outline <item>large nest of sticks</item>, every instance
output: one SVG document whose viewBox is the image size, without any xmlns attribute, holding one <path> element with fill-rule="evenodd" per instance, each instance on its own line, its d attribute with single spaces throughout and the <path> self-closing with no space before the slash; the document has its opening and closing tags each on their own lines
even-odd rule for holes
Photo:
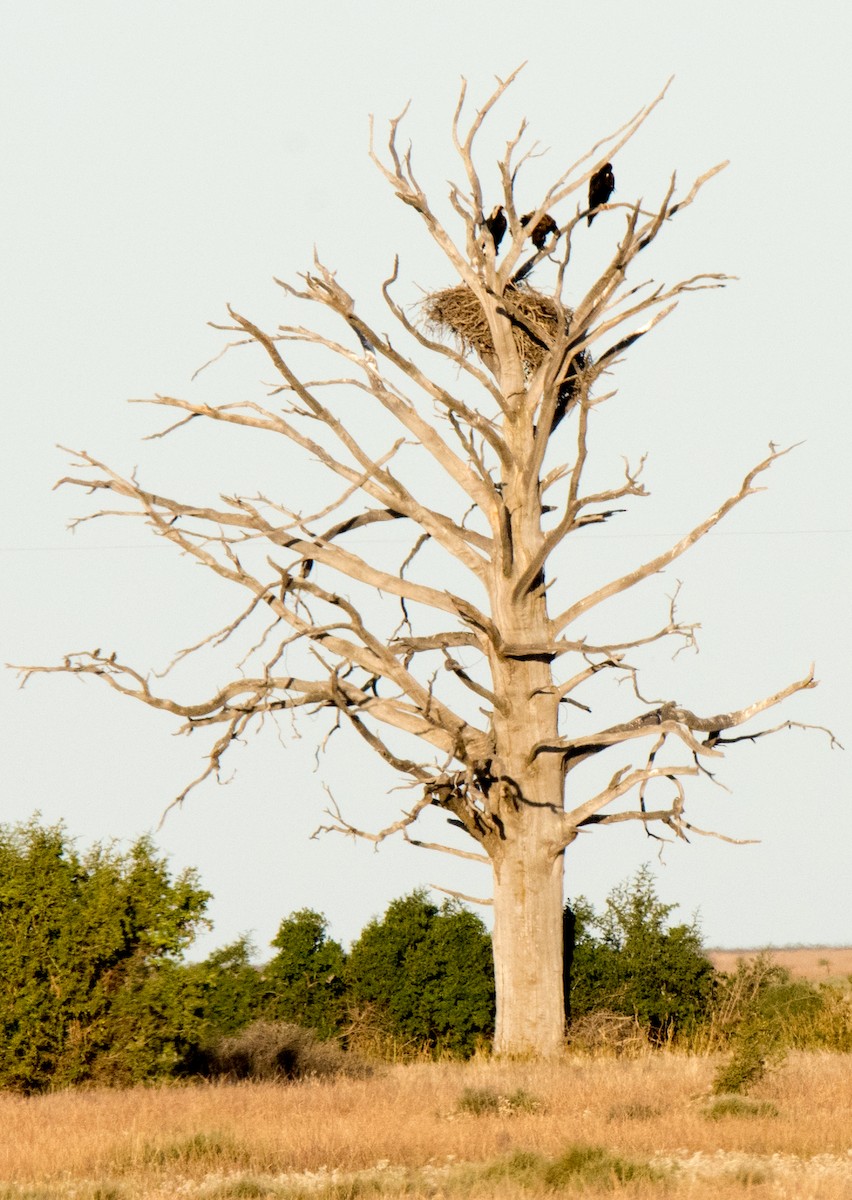
<svg viewBox="0 0 852 1200">
<path fill-rule="evenodd" d="M 494 346 L 485 314 L 475 294 L 464 284 L 431 294 L 424 300 L 422 308 L 426 322 L 435 332 L 452 334 L 465 351 L 474 350 L 488 367 L 493 360 Z M 559 311 L 553 299 L 527 286 L 517 284 L 507 287 L 504 296 L 506 310 L 513 324 L 513 334 L 518 351 L 528 376 L 538 368 L 553 344 L 560 320 Z"/>
</svg>

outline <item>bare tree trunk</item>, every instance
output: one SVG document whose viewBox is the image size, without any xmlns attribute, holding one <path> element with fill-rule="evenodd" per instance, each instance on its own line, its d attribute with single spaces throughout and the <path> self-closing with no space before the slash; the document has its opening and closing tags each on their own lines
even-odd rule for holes
<svg viewBox="0 0 852 1200">
<path fill-rule="evenodd" d="M 562 979 L 563 850 L 553 855 L 542 853 L 540 842 L 549 840 L 549 832 L 538 828 L 550 814 L 541 811 L 531 815 L 529 838 L 509 842 L 504 856 L 494 867 L 494 923 L 493 938 L 497 1008 L 497 1024 L 494 1043 L 494 1053 L 551 1057 L 561 1052 L 564 1042 L 564 1005 Z"/>
<path fill-rule="evenodd" d="M 494 947 L 497 1017 L 494 1051 L 498 1054 L 552 1056 L 561 1052 L 564 1044 L 563 948 L 562 929 L 564 848 L 567 843 L 563 809 L 564 779 L 559 756 L 531 754 L 531 747 L 550 741 L 558 726 L 558 700 L 547 655 L 515 658 L 510 654 L 492 667 L 505 703 L 494 721 L 498 751 L 495 817 L 499 835 L 488 848 L 493 861 Z M 503 628 L 523 647 L 545 643 L 551 633 L 541 590 L 503 616 L 499 597 L 494 609 L 503 617 Z"/>
<path fill-rule="evenodd" d="M 97 515 L 144 517 L 152 530 L 219 579 L 243 589 L 243 606 L 228 624 L 180 651 L 171 662 L 244 636 L 234 677 L 191 702 L 158 691 L 161 677 L 99 649 L 67 656 L 60 665 L 22 667 L 23 678 L 45 670 L 90 675 L 117 692 L 214 734 L 203 771 L 175 799 L 219 772 L 228 750 L 269 718 L 326 710 L 333 731 L 344 723 L 415 789 L 414 802 L 378 832 L 354 827 L 333 801 L 328 829 L 379 842 L 401 832 L 412 844 L 492 866 L 498 1054 L 558 1054 L 563 1040 L 563 854 L 579 830 L 629 821 L 661 827 L 675 837 L 716 834 L 685 819 L 686 783 L 713 778 L 726 748 L 804 724 L 788 720 L 766 729 L 737 729 L 815 682 L 812 672 L 743 707 L 698 714 L 673 700 L 645 700 L 637 678 L 645 649 L 670 640 L 694 649 L 697 624 L 680 621 L 673 596 L 662 623 L 588 640 L 586 616 L 669 567 L 761 487 L 755 481 L 789 450 L 774 446 L 715 510 L 655 555 L 577 595 L 563 556 L 584 528 L 618 519 L 648 493 L 641 478 L 645 456 L 611 484 L 589 465 L 598 408 L 617 394 L 599 387 L 633 345 L 674 312 L 684 294 L 726 285 L 726 275 L 699 273 L 665 286 L 627 279 L 634 260 L 689 206 L 724 163 L 705 171 L 677 201 L 674 174 L 654 208 L 621 198 L 604 206 L 613 234 L 612 256 L 587 291 L 567 279 L 575 242 L 592 222 L 584 201 L 589 184 L 639 129 L 666 91 L 559 176 L 525 218 L 516 204 L 515 181 L 536 148 L 526 144 L 524 120 L 499 165 L 503 191 L 491 216 L 473 151 L 482 123 L 515 77 L 514 71 L 462 129 L 464 83 L 451 128 L 468 186 L 450 185 L 451 224 L 442 224 L 412 171 L 411 154 L 397 144 L 401 114 L 391 122 L 385 162 L 371 145 L 371 156 L 399 200 L 419 216 L 453 271 L 453 286 L 434 294 L 419 320 L 394 298 L 399 261 L 381 289 L 402 341 L 371 325 L 332 271 L 317 258 L 299 287 L 282 283 L 288 302 L 314 305 L 338 319 L 339 336 L 291 323 L 267 332 L 231 308 L 225 329 L 262 349 L 277 375 L 267 405 L 248 399 L 214 405 L 160 394 L 150 401 L 178 415 L 156 438 L 209 419 L 281 439 L 324 469 L 331 487 L 315 513 L 294 510 L 287 496 L 233 495 L 225 482 L 218 508 L 189 494 L 161 495 L 83 451 L 64 482 L 111 498 Z M 600 672 L 600 682 L 624 683 L 625 720 L 584 731 L 570 728 L 571 705 L 592 714 L 577 695 Z M 399 567 L 348 539 L 349 533 L 388 520 L 409 531 L 408 552 Z M 475 851 L 410 837 L 419 816 L 434 805 L 471 836 Z M 616 757 L 615 771 L 597 793 L 574 787 L 573 770 L 595 756 Z M 381 418 L 381 450 L 369 453 L 361 430 Z M 302 345 L 317 356 L 316 380 L 298 373 Z M 447 362 L 454 366 L 463 389 L 444 386 Z M 407 758 L 407 737 L 421 740 L 419 757 Z M 448 487 L 431 486 L 437 468 Z"/>
</svg>

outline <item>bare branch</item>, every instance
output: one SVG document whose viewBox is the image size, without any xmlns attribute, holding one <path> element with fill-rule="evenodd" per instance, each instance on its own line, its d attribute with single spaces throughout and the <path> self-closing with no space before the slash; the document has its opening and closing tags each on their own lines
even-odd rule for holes
<svg viewBox="0 0 852 1200">
<path fill-rule="evenodd" d="M 486 864 L 490 864 L 491 860 L 487 855 L 463 850 L 437 843 L 427 842 L 412 838 L 405 829 L 403 833 L 403 839 L 409 844 L 416 847 L 445 853 L 468 860 Z"/>
<path fill-rule="evenodd" d="M 493 898 L 484 898 L 472 896 L 458 891 L 437 885 L 433 883 L 429 885 L 433 889 L 443 893 L 461 901 L 487 907 L 494 904 Z"/>
<path fill-rule="evenodd" d="M 682 555 L 724 519 L 726 515 L 748 497 L 763 489 L 754 486 L 755 478 L 796 447 L 792 446 L 779 450 L 770 443 L 770 454 L 747 473 L 739 490 L 725 501 L 712 515 L 695 527 L 672 547 L 629 573 L 596 590 L 572 605 L 555 618 L 554 624 L 557 629 L 563 628 L 600 603 L 624 591 L 661 570 Z"/>
<path fill-rule="evenodd" d="M 597 280 L 573 278 L 573 253 L 591 225 L 587 183 L 643 126 L 667 89 L 539 190 L 535 211 L 518 211 L 520 173 L 542 152 L 522 119 L 513 121 L 496 177 L 479 170 L 481 134 L 517 71 L 466 117 L 467 85 L 463 81 L 451 133 L 466 183 L 450 185 L 446 223 L 438 218 L 401 136 L 404 111 L 390 122 L 386 152 L 369 155 L 400 201 L 415 212 L 450 273 L 449 285 L 424 301 L 425 324 L 392 296 L 400 259 L 381 289 L 395 334 L 384 333 L 318 256 L 293 285 L 278 281 L 287 306 L 320 305 L 320 329 L 290 316 L 271 333 L 230 308 L 225 347 L 256 345 L 274 372 L 263 404 L 248 400 L 212 404 L 159 395 L 147 402 L 172 411 L 156 439 L 206 420 L 284 440 L 332 484 L 319 500 L 303 501 L 288 456 L 281 481 L 298 495 L 238 495 L 224 484 L 215 502 L 156 492 L 82 451 L 63 481 L 113 505 L 77 518 L 71 527 L 103 515 L 138 519 L 194 565 L 241 591 L 234 617 L 173 656 L 170 665 L 224 644 L 237 650 L 232 680 L 207 685 L 192 703 L 162 694 L 159 678 L 99 649 L 67 656 L 60 665 L 20 667 L 22 684 L 38 672 L 97 678 L 114 691 L 177 718 L 179 732 L 209 731 L 202 771 L 174 802 L 209 777 L 223 781 L 224 755 L 277 714 L 325 713 L 317 755 L 343 730 L 356 735 L 416 793 L 412 804 L 377 833 L 348 822 L 334 798 L 321 828 L 379 844 L 394 834 L 416 846 L 493 866 L 498 998 L 497 1053 L 559 1053 L 563 1047 L 561 873 L 564 848 L 592 827 L 634 821 L 651 837 L 726 836 L 693 826 L 685 817 L 687 785 L 709 777 L 728 746 L 792 728 L 817 728 L 839 747 L 829 728 L 790 721 L 748 732 L 760 714 L 815 686 L 813 671 L 762 699 L 708 717 L 667 698 L 650 699 L 640 681 L 641 649 L 673 637 L 678 650 L 696 646 L 697 624 L 680 621 L 671 596 L 667 620 L 633 637 L 573 632 L 581 617 L 668 567 L 760 488 L 759 477 L 792 448 L 770 450 L 720 506 L 665 550 L 586 594 L 556 602 L 555 551 L 590 525 L 627 520 L 633 502 L 646 496 L 643 458 L 610 482 L 597 474 L 590 431 L 593 413 L 616 394 L 608 377 L 634 345 L 667 319 L 691 292 L 725 286 L 730 275 L 689 272 L 672 285 L 630 278 L 637 257 L 663 235 L 725 163 L 701 174 L 679 201 L 673 172 L 652 204 L 633 197 L 617 165 L 622 194 L 593 212 L 609 211 L 593 236 L 613 238 Z M 607 682 L 625 685 L 634 717 L 587 733 L 567 716 L 596 710 Z M 469 850 L 414 838 L 413 825 L 432 806 L 477 844 Z M 605 754 L 618 765 L 604 788 L 573 792 L 579 765 Z M 376 546 L 389 522 L 403 531 L 401 553 Z M 429 301 L 456 297 L 459 315 Z M 530 971 L 530 930 L 535 930 L 536 971 Z"/>
<path fill-rule="evenodd" d="M 421 813 L 432 802 L 427 795 L 418 800 L 412 810 L 395 822 L 376 832 L 361 830 L 344 819 L 336 802 L 331 796 L 332 808 L 324 810 L 335 822 L 330 825 L 320 825 L 311 836 L 314 840 L 321 834 L 331 832 L 343 833 L 349 836 L 372 842 L 376 848 L 388 837 L 404 831 L 415 822 Z"/>
<path fill-rule="evenodd" d="M 591 822 L 601 809 L 644 783 L 653 779 L 673 780 L 678 776 L 694 776 L 699 772 L 695 765 L 673 765 L 660 767 L 642 768 L 625 773 L 619 772 L 614 775 L 608 786 L 591 798 L 575 808 L 565 812 L 565 826 L 570 840 L 578 828 Z M 651 820 L 659 818 L 645 812 L 640 819 Z M 666 810 L 667 816 L 670 810 Z"/>
<path fill-rule="evenodd" d="M 719 736 L 713 738 L 713 745 L 729 745 L 744 741 L 749 741 L 753 742 L 764 736 L 768 736 L 781 731 L 796 728 L 808 731 L 823 732 L 829 738 L 830 749 L 844 749 L 842 745 L 830 729 L 824 726 L 813 724 L 787 720 L 771 728 L 737 736 L 732 738 L 727 738 Z M 809 686 L 816 686 L 815 680 Z"/>
</svg>

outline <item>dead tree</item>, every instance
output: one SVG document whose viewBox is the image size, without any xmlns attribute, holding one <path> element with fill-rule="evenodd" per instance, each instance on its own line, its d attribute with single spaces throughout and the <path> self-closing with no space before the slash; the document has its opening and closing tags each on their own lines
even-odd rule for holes
<svg viewBox="0 0 852 1200">
<path fill-rule="evenodd" d="M 730 744 L 763 736 L 748 723 L 797 692 L 815 686 L 811 673 L 737 709 L 709 714 L 642 699 L 633 655 L 658 642 L 692 646 L 695 626 L 680 622 L 673 601 L 659 627 L 597 641 L 582 633 L 587 616 L 677 560 L 757 489 L 757 481 L 785 451 L 774 446 L 712 513 L 666 550 L 584 595 L 568 595 L 556 572 L 558 557 L 590 525 L 608 522 L 646 494 L 639 463 L 604 490 L 584 490 L 596 409 L 614 396 L 602 384 L 631 346 L 672 313 L 685 292 L 724 286 L 725 275 L 699 273 L 667 287 L 628 281 L 634 263 L 725 164 L 707 171 L 676 201 L 674 176 L 653 208 L 621 199 L 598 210 L 597 238 L 608 223 L 616 244 L 600 277 L 570 308 L 565 298 L 575 237 L 589 236 L 584 201 L 590 177 L 631 139 L 665 93 L 562 173 L 526 217 L 534 228 L 550 213 L 547 239 L 532 247 L 515 205 L 518 180 L 531 153 L 523 122 L 499 164 L 499 190 L 508 230 L 499 255 L 485 218 L 495 201 L 476 164 L 477 135 L 512 78 L 500 84 L 463 129 L 464 86 L 451 130 L 466 182 L 451 186 L 452 221 L 439 220 L 399 140 L 401 116 L 391 122 L 386 153 L 370 153 L 396 196 L 424 226 L 445 257 L 453 284 L 427 299 L 419 317 L 395 299 L 396 264 L 382 291 L 397 328 L 393 338 L 369 322 L 333 273 L 317 259 L 298 287 L 280 283 L 288 302 L 316 305 L 339 321 L 339 339 L 308 325 L 282 325 L 270 333 L 232 309 L 226 329 L 261 351 L 277 376 L 266 401 L 212 405 L 161 394 L 149 402 L 179 414 L 159 437 L 200 418 L 281 436 L 324 467 L 335 488 L 319 512 L 306 513 L 280 497 L 227 496 L 215 507 L 153 492 L 86 453 L 76 454 L 75 473 L 61 480 L 119 504 L 90 515 L 143 515 L 154 533 L 244 592 L 248 599 L 229 625 L 181 654 L 245 634 L 251 647 L 231 682 L 191 704 L 177 702 L 141 670 L 101 651 L 70 656 L 60 666 L 24 668 L 95 676 L 115 691 L 176 716 L 188 732 L 208 727 L 214 734 L 202 779 L 218 775 L 225 752 L 253 725 L 278 712 L 327 709 L 411 784 L 413 800 L 397 819 L 379 831 L 357 830 L 338 809 L 326 827 L 379 842 L 391 834 L 480 861 L 492 869 L 498 1053 L 552 1055 L 563 1045 L 562 913 L 564 852 L 583 829 L 627 821 L 684 838 L 700 831 L 685 816 L 685 785 L 713 767 Z M 632 715 L 622 722 L 592 729 L 582 688 L 600 673 L 631 685 Z M 347 535 L 381 521 L 413 532 L 406 560 L 397 567 Z M 428 808 L 441 810 L 475 842 L 475 851 L 423 841 L 412 827 Z M 334 364 L 322 378 L 311 379 L 296 365 L 300 345 Z M 584 763 L 614 759 L 602 785 L 582 784 Z M 366 449 L 362 432 L 367 425 L 391 430 L 381 452 Z"/>
</svg>

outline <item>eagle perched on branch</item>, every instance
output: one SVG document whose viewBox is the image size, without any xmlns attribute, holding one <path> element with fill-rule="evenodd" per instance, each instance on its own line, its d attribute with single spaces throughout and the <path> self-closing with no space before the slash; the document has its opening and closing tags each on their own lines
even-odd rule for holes
<svg viewBox="0 0 852 1200">
<path fill-rule="evenodd" d="M 507 229 L 507 219 L 502 205 L 496 205 L 484 224 L 493 242 L 496 254 L 499 248 Z"/>
<path fill-rule="evenodd" d="M 611 163 L 607 163 L 593 174 L 589 182 L 588 202 L 590 211 L 587 218 L 588 225 L 590 226 L 596 214 L 595 210 L 601 205 L 606 204 L 615 188 L 615 182 Z"/>
<path fill-rule="evenodd" d="M 544 214 L 529 234 L 537 250 L 543 249 L 548 237 L 554 234 L 558 234 L 558 226 L 550 214 Z M 522 228 L 526 228 L 533 218 L 534 213 L 528 213 L 520 218 L 520 224 Z"/>
</svg>

